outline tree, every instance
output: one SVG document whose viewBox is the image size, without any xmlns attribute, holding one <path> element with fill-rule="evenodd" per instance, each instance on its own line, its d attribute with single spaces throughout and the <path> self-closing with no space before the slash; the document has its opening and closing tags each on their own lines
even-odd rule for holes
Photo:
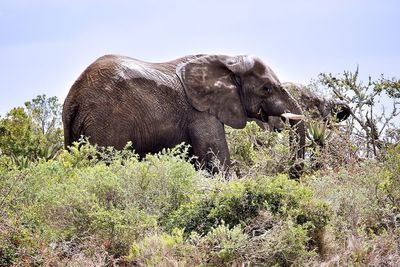
<svg viewBox="0 0 400 267">
<path fill-rule="evenodd" d="M 56 97 L 47 98 L 44 94 L 24 104 L 26 108 L 18 107 L 13 109 L 2 119 L 0 119 L 0 149 L 2 158 L 1 162 L 9 167 L 15 165 L 20 168 L 25 167 L 30 162 L 35 162 L 41 159 L 48 160 L 55 157 L 58 152 L 62 147 L 62 132 L 60 115 L 61 113 L 61 107 Z"/>
<path fill-rule="evenodd" d="M 44 95 L 40 95 L 31 101 L 25 103 L 26 108 L 28 113 L 34 122 L 39 128 L 40 132 L 39 134 L 44 136 L 43 143 L 41 151 L 41 157 L 46 159 L 53 158 L 58 151 L 62 148 L 63 144 L 63 134 L 61 118 L 61 113 L 62 107 L 58 100 L 55 96 L 48 98 Z"/>
<path fill-rule="evenodd" d="M 38 145 L 40 144 L 39 136 L 34 134 L 34 130 L 35 126 L 30 118 L 26 113 L 23 108 L 19 107 L 13 109 L 7 114 L 5 118 L 0 121 L 0 147 L 2 155 L 10 158 L 12 163 L 18 166 L 26 165 L 28 160 L 32 160 L 36 157 L 35 153 L 38 149 Z"/>
<path fill-rule="evenodd" d="M 365 84 L 359 80 L 359 68 L 357 67 L 354 73 L 346 70 L 342 75 L 336 75 L 321 73 L 317 82 L 317 86 L 321 85 L 331 90 L 335 98 L 348 102 L 352 109 L 352 116 L 346 121 L 347 125 L 346 134 L 359 150 L 359 155 L 367 157 L 374 157 L 379 155 L 379 150 L 386 145 L 399 142 L 400 138 L 400 121 L 397 117 L 400 113 L 400 80 L 395 78 L 389 79 L 385 78 L 382 73 L 380 78 L 376 80 L 372 80 L 371 76 L 368 77 L 368 83 Z"/>
</svg>

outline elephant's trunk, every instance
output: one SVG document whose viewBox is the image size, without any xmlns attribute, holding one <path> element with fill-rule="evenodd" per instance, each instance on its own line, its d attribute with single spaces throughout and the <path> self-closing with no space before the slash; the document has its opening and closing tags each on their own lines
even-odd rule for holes
<svg viewBox="0 0 400 267">
<path fill-rule="evenodd" d="M 304 121 L 299 121 L 301 122 L 295 121 L 290 121 L 291 126 L 295 129 L 294 130 L 290 136 L 290 147 L 297 151 L 293 151 L 294 154 L 292 158 L 293 162 L 293 164 L 289 170 L 289 177 L 293 179 L 298 179 L 301 175 L 303 171 L 304 165 L 303 158 L 304 160 L 305 154 L 305 130 Z"/>
<path fill-rule="evenodd" d="M 293 164 L 289 170 L 289 177 L 293 179 L 298 179 L 301 175 L 303 171 L 304 165 L 303 161 L 305 154 L 305 125 L 304 120 L 288 120 L 293 130 L 290 135 L 289 139 L 291 148 L 294 149 L 293 154 L 292 161 L 293 159 Z M 303 114 L 302 110 L 295 100 L 289 95 L 289 108 L 291 112 L 298 114 Z"/>
</svg>

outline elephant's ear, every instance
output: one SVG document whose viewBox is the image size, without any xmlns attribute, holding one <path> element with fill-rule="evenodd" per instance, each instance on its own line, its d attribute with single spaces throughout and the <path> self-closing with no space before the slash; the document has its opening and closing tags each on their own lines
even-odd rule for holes
<svg viewBox="0 0 400 267">
<path fill-rule="evenodd" d="M 239 91 L 239 85 L 235 80 L 236 71 L 238 66 L 243 60 L 237 59 L 240 57 L 235 57 L 212 55 L 207 55 L 182 64 L 178 65 L 176 72 L 182 83 L 186 94 L 191 105 L 199 111 L 208 112 L 214 115 L 223 123 L 235 128 L 242 128 L 246 125 L 247 117 L 241 99 Z"/>
</svg>

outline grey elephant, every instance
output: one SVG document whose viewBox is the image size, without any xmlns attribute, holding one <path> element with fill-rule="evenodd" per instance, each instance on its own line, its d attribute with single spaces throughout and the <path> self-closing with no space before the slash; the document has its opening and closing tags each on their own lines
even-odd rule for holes
<svg viewBox="0 0 400 267">
<path fill-rule="evenodd" d="M 64 128 L 65 148 L 69 147 L 83 135 L 89 137 L 89 141 L 100 146 L 111 146 L 121 150 L 128 141 L 132 141 L 133 147 L 140 156 L 173 147 L 178 144 L 184 142 L 191 145 L 192 152 L 203 166 L 214 172 L 213 161 L 217 158 L 224 168 L 230 166 L 230 157 L 224 130 L 224 124 L 236 128 L 244 128 L 247 121 L 254 118 L 263 121 L 272 116 L 288 119 L 291 125 L 296 127 L 295 137 L 300 145 L 295 157 L 300 158 L 304 157 L 305 132 L 301 109 L 295 100 L 282 86 L 274 72 L 257 57 L 249 56 L 205 55 L 190 55 L 166 63 L 150 63 L 124 56 L 106 55 L 98 59 L 83 72 L 73 85 L 64 101 L 62 117 Z M 292 172 L 301 171 L 301 167 L 297 166 Z"/>
<path fill-rule="evenodd" d="M 286 82 L 281 84 L 297 101 L 301 107 L 303 111 L 307 113 L 312 119 L 321 120 L 329 124 L 333 119 L 339 122 L 347 119 L 351 115 L 351 110 L 348 104 L 344 102 L 339 100 L 331 99 L 320 96 L 314 92 L 308 87 L 303 85 L 290 82 Z M 268 118 L 268 122 L 263 126 L 269 130 L 279 131 L 284 128 L 284 124 L 280 118 L 272 116 Z"/>
</svg>

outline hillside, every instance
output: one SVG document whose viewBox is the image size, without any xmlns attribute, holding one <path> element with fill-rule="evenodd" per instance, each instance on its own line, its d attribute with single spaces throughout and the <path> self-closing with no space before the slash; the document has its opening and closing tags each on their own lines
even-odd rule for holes
<svg viewBox="0 0 400 267">
<path fill-rule="evenodd" d="M 61 106 L 57 99 L 40 96 L 26 104 L 25 108 L 15 108 L 0 120 L 0 266 L 397 266 L 400 261 L 400 145 L 396 110 L 383 115 L 370 112 L 382 93 L 398 107 L 398 87 L 386 79 L 378 80 L 373 87 L 363 86 L 349 72 L 347 77 L 321 76 L 321 83 L 351 103 L 354 114 L 345 123 L 328 125 L 314 120 L 309 120 L 308 143 L 304 174 L 297 180 L 289 179 L 287 173 L 292 163 L 288 129 L 281 132 L 270 132 L 260 129 L 255 122 L 248 123 L 244 130 L 225 129 L 233 162 L 230 173 L 210 174 L 203 170 L 198 170 L 188 161 L 188 147 L 184 145 L 139 159 L 129 145 L 121 151 L 93 146 L 83 139 L 68 150 L 62 150 Z"/>
</svg>

